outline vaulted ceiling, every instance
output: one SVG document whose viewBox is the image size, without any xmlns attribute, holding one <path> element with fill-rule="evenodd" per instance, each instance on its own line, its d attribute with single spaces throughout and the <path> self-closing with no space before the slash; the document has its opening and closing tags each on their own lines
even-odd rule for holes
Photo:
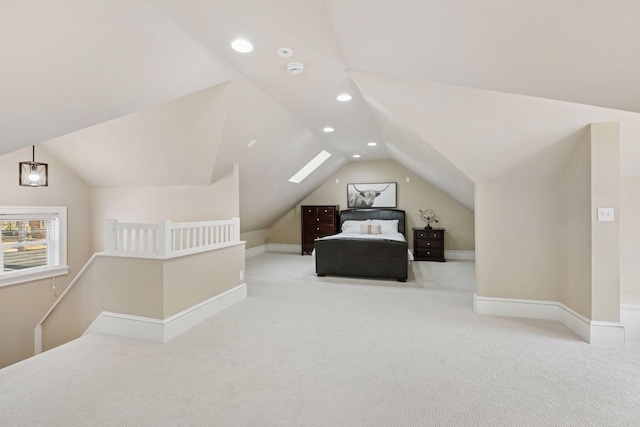
<svg viewBox="0 0 640 427">
<path fill-rule="evenodd" d="M 640 55 L 640 2 L 631 0 L 589 1 L 418 0 L 180 0 L 0 0 L 0 130 L 0 155 L 39 143 L 93 187 L 164 185 L 207 185 L 236 163 L 240 163 L 243 230 L 266 228 L 347 162 L 392 158 L 473 210 L 474 183 L 502 178 L 549 178 L 558 174 L 584 128 L 591 122 L 621 121 L 621 171 L 624 176 L 640 176 Z M 324 148 L 333 156 L 301 184 L 291 184 L 287 179 Z M 238 53 L 230 48 L 230 41 L 242 37 L 254 43 L 253 53 Z M 305 72 L 293 76 L 286 71 L 289 61 L 303 62 Z M 275 51 L 284 46 L 294 51 L 290 58 L 279 57 Z M 350 102 L 337 102 L 336 95 L 346 92 L 354 96 Z M 333 133 L 321 132 L 326 125 L 336 129 Z"/>
</svg>

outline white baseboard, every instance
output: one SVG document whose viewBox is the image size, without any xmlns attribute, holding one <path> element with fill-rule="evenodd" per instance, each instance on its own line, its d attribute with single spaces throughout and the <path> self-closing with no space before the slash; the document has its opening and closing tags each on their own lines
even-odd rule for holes
<svg viewBox="0 0 640 427">
<path fill-rule="evenodd" d="M 245 255 L 246 259 L 247 258 L 255 256 L 262 254 L 266 252 L 289 253 L 301 253 L 301 248 L 300 244 L 288 244 L 270 243 L 252 248 L 246 250 Z"/>
<path fill-rule="evenodd" d="M 475 251 L 450 250 L 445 250 L 444 252 L 446 261 L 447 260 L 475 260 Z"/>
<path fill-rule="evenodd" d="M 483 297 L 478 296 L 474 294 L 474 311 L 479 314 L 499 316 L 554 320 L 560 322 L 587 342 L 594 345 L 619 346 L 624 346 L 625 340 L 625 327 L 623 323 L 594 321 L 590 320 L 559 302 Z"/>
<path fill-rule="evenodd" d="M 640 305 L 634 304 L 621 304 L 621 310 L 620 315 L 621 323 L 624 325 L 627 338 L 633 340 L 640 341 Z"/>
<path fill-rule="evenodd" d="M 266 252 L 266 245 L 262 245 L 260 246 L 255 247 L 247 249 L 246 248 L 245 254 L 245 258 L 248 258 L 256 256 L 262 254 Z"/>
<path fill-rule="evenodd" d="M 301 244 L 288 244 L 268 243 L 267 246 L 267 252 L 271 252 L 292 253 L 301 253 Z"/>
<path fill-rule="evenodd" d="M 159 343 L 165 343 L 184 332 L 247 297 L 247 284 L 242 284 L 182 311 L 165 319 L 157 319 L 103 311 L 94 321 L 84 333 L 100 333 L 114 335 L 134 339 Z"/>
</svg>

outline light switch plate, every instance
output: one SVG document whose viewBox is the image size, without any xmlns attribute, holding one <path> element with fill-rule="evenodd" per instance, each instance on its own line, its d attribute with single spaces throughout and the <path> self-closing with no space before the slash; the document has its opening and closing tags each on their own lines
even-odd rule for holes
<svg viewBox="0 0 640 427">
<path fill-rule="evenodd" d="M 597 220 L 600 221 L 614 221 L 614 208 L 598 208 L 597 211 Z"/>
</svg>

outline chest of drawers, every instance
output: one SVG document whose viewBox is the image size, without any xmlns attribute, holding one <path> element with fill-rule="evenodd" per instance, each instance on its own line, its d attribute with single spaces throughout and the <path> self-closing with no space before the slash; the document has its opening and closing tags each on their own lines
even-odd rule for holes
<svg viewBox="0 0 640 427">
<path fill-rule="evenodd" d="M 339 232 L 338 225 L 339 205 L 316 205 L 312 206 L 301 206 L 302 220 L 302 244 L 301 250 L 302 254 L 311 253 L 314 248 L 314 240 L 319 237 L 335 234 Z"/>
<path fill-rule="evenodd" d="M 414 259 L 417 261 L 434 261 L 443 262 L 445 261 L 444 254 L 444 229 L 435 229 L 413 228 L 414 240 L 413 239 L 414 251 Z"/>
</svg>

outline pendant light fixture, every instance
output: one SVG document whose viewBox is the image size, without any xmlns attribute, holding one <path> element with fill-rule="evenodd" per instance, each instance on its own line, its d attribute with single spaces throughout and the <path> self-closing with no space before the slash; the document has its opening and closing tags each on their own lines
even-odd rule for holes
<svg viewBox="0 0 640 427">
<path fill-rule="evenodd" d="M 48 186 L 48 164 L 35 162 L 35 144 L 32 148 L 32 161 L 22 162 L 19 163 L 19 185 L 22 186 L 34 187 L 43 186 Z"/>
</svg>

